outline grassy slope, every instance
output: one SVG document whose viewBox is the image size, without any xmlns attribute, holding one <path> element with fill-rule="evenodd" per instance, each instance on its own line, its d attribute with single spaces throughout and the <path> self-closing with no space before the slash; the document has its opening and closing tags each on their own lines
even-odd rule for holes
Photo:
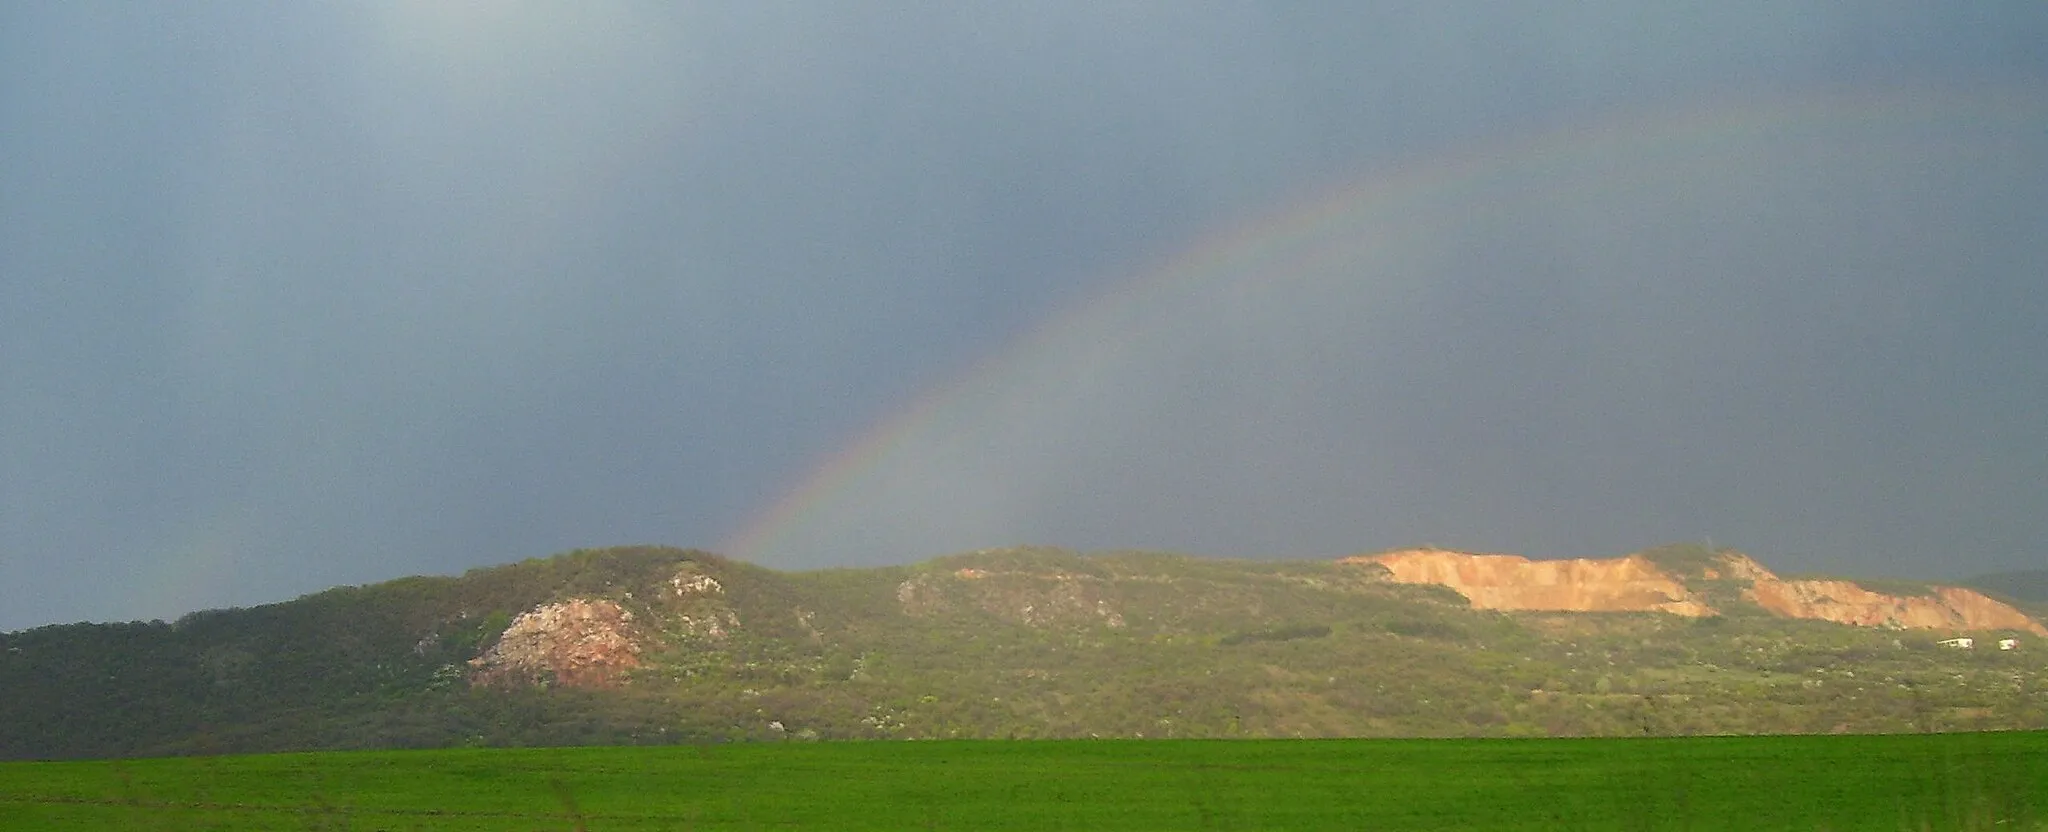
<svg viewBox="0 0 2048 832">
<path fill-rule="evenodd" d="M 2048 829 L 2048 733 L 1599 740 L 1121 741 L 761 744 L 655 749 L 606 748 L 347 753 L 0 765 L 0 829 L 581 829 L 618 830 L 821 828 L 848 829 L 1816 829 Z"/>
</svg>

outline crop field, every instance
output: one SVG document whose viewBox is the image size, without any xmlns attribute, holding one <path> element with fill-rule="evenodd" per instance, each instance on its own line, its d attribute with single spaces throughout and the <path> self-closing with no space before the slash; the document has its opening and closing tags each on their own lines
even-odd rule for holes
<svg viewBox="0 0 2048 832">
<path fill-rule="evenodd" d="M 2048 830 L 2048 732 L 1932 735 L 1492 740 L 961 741 L 751 744 L 649 748 L 573 748 L 334 753 L 0 764 L 0 828 L 32 830 L 318 830 L 1191 829 L 1440 829 Z"/>
</svg>

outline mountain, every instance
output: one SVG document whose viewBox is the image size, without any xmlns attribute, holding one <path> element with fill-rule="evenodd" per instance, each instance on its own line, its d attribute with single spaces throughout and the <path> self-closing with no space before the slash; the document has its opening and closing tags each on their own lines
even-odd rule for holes
<svg viewBox="0 0 2048 832">
<path fill-rule="evenodd" d="M 1782 579 L 1743 554 L 1679 546 L 1607 560 L 1532 561 L 1512 556 L 1411 550 L 1318 561 L 1236 561 L 1136 552 L 1090 554 L 1031 548 L 980 551 L 899 567 L 782 573 L 696 551 L 646 547 L 580 551 L 447 577 L 421 577 L 333 590 L 269 606 L 195 613 L 172 623 L 74 624 L 0 635 L 0 758 L 31 758 L 343 748 L 881 738 L 1112 736 L 1504 736 L 2048 728 L 2048 641 L 2039 622 L 1972 589 L 1828 579 Z M 1944 647 L 1939 638 L 1972 635 L 1974 649 Z"/>
</svg>

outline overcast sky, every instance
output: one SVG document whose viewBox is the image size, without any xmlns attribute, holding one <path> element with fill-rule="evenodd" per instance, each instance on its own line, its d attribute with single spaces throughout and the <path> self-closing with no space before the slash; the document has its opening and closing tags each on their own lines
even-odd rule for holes
<svg viewBox="0 0 2048 832">
<path fill-rule="evenodd" d="M 580 547 L 643 542 L 712 548 L 781 568 L 911 562 L 951 551 L 1023 543 L 1255 556 L 1322 556 L 1422 543 L 1541 556 L 1613 555 L 1676 539 L 1738 546 L 1785 570 L 1948 578 L 2048 564 L 2048 6 L 2043 3 L 1044 3 L 17 3 L 0 5 L 0 630 L 71 621 L 160 618 L 411 574 L 447 573 Z"/>
</svg>

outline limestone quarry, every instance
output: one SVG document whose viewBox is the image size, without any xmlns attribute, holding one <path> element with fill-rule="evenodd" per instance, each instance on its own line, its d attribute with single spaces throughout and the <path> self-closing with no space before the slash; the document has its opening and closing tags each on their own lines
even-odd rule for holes
<svg viewBox="0 0 2048 832">
<path fill-rule="evenodd" d="M 1376 564 L 1389 570 L 1389 579 L 1401 583 L 1443 585 L 1465 596 L 1475 608 L 1501 610 L 1596 612 L 1660 612 L 1693 617 L 1721 614 L 1683 579 L 1642 554 L 1610 559 L 1533 560 L 1516 555 L 1468 553 L 1435 549 L 1415 549 L 1342 559 L 1345 563 Z M 2048 628 L 2011 606 L 1969 588 L 1930 586 L 1926 594 L 1891 594 L 1874 591 L 1848 580 L 1783 579 L 1746 555 L 1723 551 L 1701 570 L 1699 580 L 1732 582 L 1740 586 L 1742 599 L 1780 617 L 1823 620 L 1855 626 L 1959 631 L 1978 630 L 2018 630 L 2048 637 Z"/>
<path fill-rule="evenodd" d="M 1847 580 L 1772 580 L 1754 582 L 1744 596 L 1770 612 L 1787 617 L 1820 619 L 1861 626 L 1950 630 L 2022 630 L 2039 635 L 2048 635 L 2048 628 L 2010 606 L 1968 588 L 1934 587 L 1930 596 L 1902 596 L 1873 592 Z"/>
<path fill-rule="evenodd" d="M 1517 555 L 1473 554 L 1433 550 L 1412 550 L 1345 560 L 1352 563 L 1376 563 L 1389 569 L 1391 579 L 1400 583 L 1445 585 L 1466 596 L 1478 608 L 1504 610 L 1609 611 L 1658 611 L 1693 617 L 1712 615 L 1715 611 L 1693 596 L 1684 584 L 1641 555 L 1604 560 L 1566 560 L 1534 561 Z"/>
</svg>

